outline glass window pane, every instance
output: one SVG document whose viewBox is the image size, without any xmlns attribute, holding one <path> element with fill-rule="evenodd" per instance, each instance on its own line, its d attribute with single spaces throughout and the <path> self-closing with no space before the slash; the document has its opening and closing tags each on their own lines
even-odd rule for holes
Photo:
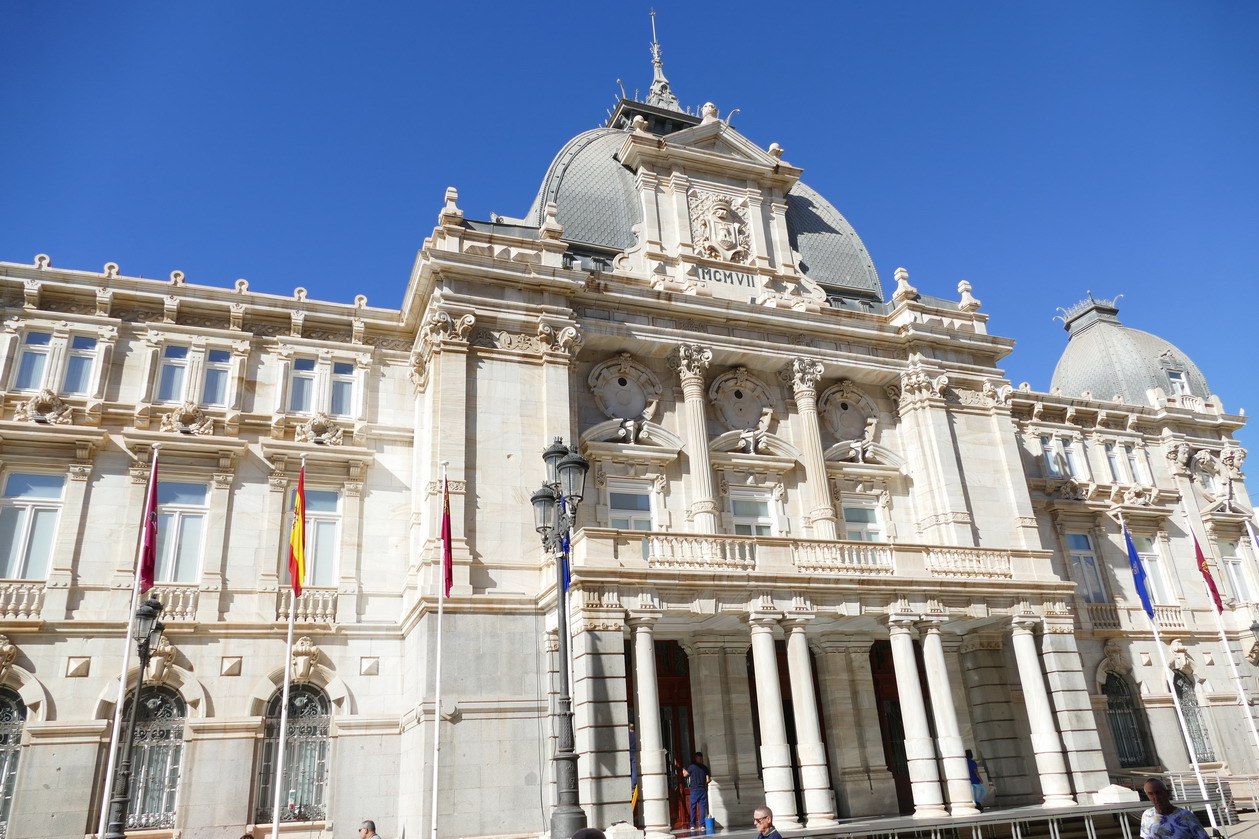
<svg viewBox="0 0 1259 839">
<path fill-rule="evenodd" d="M 333 381 L 332 386 L 330 413 L 338 415 L 350 415 L 351 409 L 353 383 L 346 381 Z"/>
<path fill-rule="evenodd" d="M 207 360 L 211 363 L 226 363 L 230 361 L 230 352 L 225 350 L 209 350 L 207 353 Z"/>
<path fill-rule="evenodd" d="M 843 510 L 845 522 L 872 524 L 877 522 L 875 508 L 867 507 L 844 507 Z"/>
<path fill-rule="evenodd" d="M 159 481 L 158 486 L 158 503 L 162 505 L 173 504 L 202 506 L 206 504 L 208 490 L 206 484 Z"/>
<path fill-rule="evenodd" d="M 745 524 L 735 524 L 734 529 L 736 535 L 742 535 L 749 536 L 753 535 L 751 525 Z"/>
<path fill-rule="evenodd" d="M 58 510 L 45 508 L 32 510 L 33 520 L 23 569 L 20 577 L 27 579 L 40 579 L 46 577 L 54 540 Z"/>
<path fill-rule="evenodd" d="M 342 362 L 333 363 L 333 371 L 334 375 L 351 375 L 353 372 L 353 364 Z"/>
<path fill-rule="evenodd" d="M 768 517 L 768 502 L 755 500 L 732 500 L 732 511 L 735 516 L 746 517 Z"/>
<path fill-rule="evenodd" d="M 317 490 L 306 489 L 306 500 L 307 510 L 311 512 L 321 512 L 334 513 L 338 511 L 339 493 L 335 491 Z"/>
<path fill-rule="evenodd" d="M 70 394 L 87 393 L 94 358 L 90 356 L 71 356 L 68 361 L 63 391 Z"/>
<path fill-rule="evenodd" d="M 56 475 L 41 475 L 13 473 L 9 475 L 6 484 L 5 497 L 57 499 L 61 498 L 65 480 L 64 476 Z"/>
<path fill-rule="evenodd" d="M 205 372 L 205 379 L 202 400 L 205 405 L 223 405 L 226 401 L 227 371 L 215 368 L 207 368 Z"/>
<path fill-rule="evenodd" d="M 1084 534 L 1072 533 L 1067 535 L 1068 547 L 1073 551 L 1092 551 L 1091 541 L 1088 536 Z"/>
<path fill-rule="evenodd" d="M 313 383 L 311 379 L 303 377 L 293 377 L 291 381 L 291 388 L 290 411 L 309 411 L 310 407 L 312 387 Z"/>
<path fill-rule="evenodd" d="M 44 352 L 29 352 L 23 352 L 21 357 L 16 385 L 17 389 L 35 389 L 42 386 L 45 365 L 47 356 Z"/>
<path fill-rule="evenodd" d="M 159 380 L 158 401 L 175 401 L 181 399 L 183 395 L 183 387 L 184 367 L 180 365 L 164 364 L 161 368 Z"/>
<path fill-rule="evenodd" d="M 204 515 L 180 514 L 179 541 L 177 548 L 174 582 L 192 582 L 196 580 L 201 550 Z"/>
<path fill-rule="evenodd" d="M 646 512 L 650 512 L 650 497 L 646 494 L 623 492 L 610 492 L 610 505 L 613 509 L 621 511 L 629 510 Z"/>
<path fill-rule="evenodd" d="M 1147 536 L 1141 536 L 1133 535 L 1132 538 L 1133 543 L 1138 552 L 1142 554 L 1155 552 L 1152 538 Z"/>
<path fill-rule="evenodd" d="M 50 344 L 51 340 L 51 333 L 31 331 L 26 333 L 24 343 L 31 346 L 45 346 Z"/>
<path fill-rule="evenodd" d="M 95 350 L 97 342 L 96 339 L 85 336 L 76 336 L 71 339 L 71 348 L 78 350 Z"/>
<path fill-rule="evenodd" d="M 314 586 L 332 586 L 334 582 L 334 569 L 337 543 L 337 522 L 324 520 L 313 522 L 312 535 L 314 543 L 311 555 L 313 567 L 307 571 L 310 584 Z"/>
<path fill-rule="evenodd" d="M 0 577 L 7 578 L 13 578 L 17 576 L 19 564 L 17 556 L 24 534 L 27 509 L 17 507 L 7 506 L 0 509 Z"/>
<path fill-rule="evenodd" d="M 312 371 L 315 369 L 316 361 L 312 358 L 299 358 L 294 360 L 294 370 L 301 371 Z"/>
<path fill-rule="evenodd" d="M 189 348 L 185 346 L 169 345 L 164 348 L 163 357 L 169 359 L 183 359 L 187 358 Z"/>
<path fill-rule="evenodd" d="M 172 532 L 175 526 L 176 516 L 171 513 L 158 513 L 155 579 L 159 581 L 171 581 L 173 577 L 172 568 L 172 555 L 171 546 L 174 540 Z"/>
</svg>

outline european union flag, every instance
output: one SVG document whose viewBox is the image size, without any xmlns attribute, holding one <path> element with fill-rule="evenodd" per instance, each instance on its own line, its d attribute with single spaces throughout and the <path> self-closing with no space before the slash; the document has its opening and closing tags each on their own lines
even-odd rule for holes
<svg viewBox="0 0 1259 839">
<path fill-rule="evenodd" d="M 1154 610 L 1149 596 L 1147 584 L 1147 576 L 1142 563 L 1125 525 L 1123 529 L 1128 555 L 1137 593 L 1141 601 L 1144 610 L 1152 619 L 1154 616 Z"/>
<path fill-rule="evenodd" d="M 563 533 L 561 539 L 561 558 L 563 577 L 563 590 L 565 594 L 569 591 L 571 576 L 569 565 L 569 557 L 571 544 L 570 539 L 570 529 L 566 528 Z M 566 519 L 567 515 L 565 498 L 561 495 L 560 499 L 561 511 L 561 517 Z"/>
</svg>

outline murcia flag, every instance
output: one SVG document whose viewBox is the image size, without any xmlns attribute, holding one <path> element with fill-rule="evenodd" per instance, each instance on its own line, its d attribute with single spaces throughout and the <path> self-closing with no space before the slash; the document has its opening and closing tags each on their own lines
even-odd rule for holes
<svg viewBox="0 0 1259 839">
<path fill-rule="evenodd" d="M 443 590 L 443 597 L 449 597 L 453 582 L 453 556 L 451 530 L 451 517 L 449 497 L 449 486 L 448 479 L 443 480 L 443 513 L 441 525 Z"/>
<path fill-rule="evenodd" d="M 1223 613 L 1223 607 L 1220 595 L 1217 588 L 1195 535 L 1193 536 L 1197 565 L 1204 579 L 1206 586 L 1218 613 Z"/>
<path fill-rule="evenodd" d="M 158 467 L 159 451 L 154 447 L 152 467 L 146 495 L 146 501 L 142 526 L 142 539 L 139 560 L 139 591 L 142 595 L 154 586 L 158 533 L 158 491 Z"/>
</svg>

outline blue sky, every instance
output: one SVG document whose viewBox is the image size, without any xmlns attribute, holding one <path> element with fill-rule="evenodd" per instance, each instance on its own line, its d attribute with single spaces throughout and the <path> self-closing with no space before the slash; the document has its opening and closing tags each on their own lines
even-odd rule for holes
<svg viewBox="0 0 1259 839">
<path fill-rule="evenodd" d="M 994 331 L 1020 342 L 1004 366 L 1011 379 L 1045 389 L 1066 336 L 1052 315 L 1086 295 L 1122 295 L 1121 320 L 1171 340 L 1197 360 L 1228 410 L 1259 410 L 1253 367 L 1259 215 L 1259 3 L 1108 0 L 1104 2 L 658 3 L 666 74 L 686 106 L 712 100 L 742 133 L 763 146 L 778 141 L 809 183 L 845 213 L 869 248 L 889 294 L 893 269 L 903 265 L 923 292 L 954 299 L 958 280 L 970 280 Z M 434 224 L 446 185 L 455 185 L 469 217 L 524 213 L 552 156 L 569 137 L 603 122 L 622 81 L 631 94 L 650 85 L 648 4 L 622 2 L 477 4 L 276 2 L 155 3 L 0 2 L 4 78 L 0 88 L 0 260 L 26 262 L 42 251 L 58 266 L 94 270 L 114 260 L 125 274 L 164 278 L 177 268 L 192 282 L 225 287 L 245 276 L 253 289 L 286 294 L 299 284 L 319 298 L 397 306 L 417 249 Z M 1259 430 L 1240 435 L 1256 449 Z"/>
</svg>

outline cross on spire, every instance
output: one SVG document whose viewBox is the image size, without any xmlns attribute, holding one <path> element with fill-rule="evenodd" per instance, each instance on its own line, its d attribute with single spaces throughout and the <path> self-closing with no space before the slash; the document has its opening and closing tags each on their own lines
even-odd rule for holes
<svg viewBox="0 0 1259 839">
<path fill-rule="evenodd" d="M 652 55 L 653 77 L 646 103 L 651 105 L 681 112 L 682 108 L 676 96 L 672 93 L 670 84 L 664 74 L 661 50 L 656 31 L 656 14 L 653 8 L 650 12 L 653 38 L 650 49 Z"/>
</svg>

